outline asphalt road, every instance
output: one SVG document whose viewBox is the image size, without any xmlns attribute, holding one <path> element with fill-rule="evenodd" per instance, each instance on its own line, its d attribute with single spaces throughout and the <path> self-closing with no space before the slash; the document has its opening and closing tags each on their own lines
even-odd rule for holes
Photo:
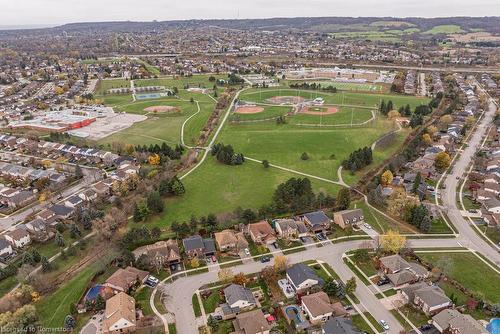
<svg viewBox="0 0 500 334">
<path fill-rule="evenodd" d="M 467 220 L 462 217 L 460 210 L 457 204 L 457 197 L 458 193 L 457 188 L 460 181 L 459 179 L 465 175 L 474 156 L 481 144 L 482 138 L 485 134 L 495 115 L 497 108 L 493 101 L 490 99 L 488 111 L 486 110 L 475 131 L 470 137 L 467 146 L 456 160 L 451 174 L 447 175 L 443 181 L 447 188 L 440 190 L 441 198 L 443 205 L 446 209 L 448 218 L 457 229 L 459 234 L 459 240 L 463 246 L 470 248 L 479 252 L 496 264 L 500 266 L 500 253 L 490 244 L 481 238 Z"/>
<path fill-rule="evenodd" d="M 160 289 L 164 294 L 166 309 L 175 315 L 177 333 L 190 334 L 197 333 L 197 325 L 192 306 L 192 295 L 202 286 L 209 283 L 218 281 L 217 271 L 212 271 L 205 273 L 180 278 L 171 283 L 162 283 Z M 331 244 L 321 247 L 312 247 L 304 251 L 287 255 L 291 264 L 297 263 L 312 259 L 322 260 L 330 265 L 340 277 L 344 281 L 352 277 L 354 273 L 343 263 L 342 254 L 350 250 L 358 249 L 363 241 L 358 240 Z M 387 310 L 369 289 L 361 281 L 357 280 L 356 296 L 360 300 L 360 304 L 378 320 L 382 319 L 387 321 L 390 326 L 388 333 L 398 334 L 404 329 L 394 316 Z M 427 247 L 455 247 L 459 246 L 456 239 L 449 238 L 447 239 L 415 239 L 409 241 L 409 246 L 422 248 Z M 248 274 L 261 271 L 265 266 L 272 265 L 273 261 L 269 263 L 252 262 L 231 267 L 234 273 L 242 272 Z"/>
</svg>

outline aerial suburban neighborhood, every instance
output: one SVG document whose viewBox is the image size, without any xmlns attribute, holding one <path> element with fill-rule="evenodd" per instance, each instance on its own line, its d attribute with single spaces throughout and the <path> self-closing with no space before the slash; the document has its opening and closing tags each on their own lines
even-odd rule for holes
<svg viewBox="0 0 500 334">
<path fill-rule="evenodd" d="M 223 0 L 207 9 L 196 0 L 175 4 L 157 4 L 156 20 L 126 1 L 75 3 L 42 0 L 36 4 L 5 5 L 0 28 L 0 332 L 111 334 L 127 333 L 208 334 L 359 334 L 363 333 L 460 334 L 500 334 L 500 14 L 498 4 L 463 4 L 481 14 L 457 15 L 450 0 L 441 14 L 431 13 L 429 3 L 414 4 L 415 14 L 397 1 L 382 0 L 396 11 L 380 15 L 367 0 L 358 0 L 360 12 L 334 16 L 354 6 L 321 0 L 284 5 L 285 13 L 274 11 L 279 1 L 259 2 L 236 4 Z"/>
</svg>

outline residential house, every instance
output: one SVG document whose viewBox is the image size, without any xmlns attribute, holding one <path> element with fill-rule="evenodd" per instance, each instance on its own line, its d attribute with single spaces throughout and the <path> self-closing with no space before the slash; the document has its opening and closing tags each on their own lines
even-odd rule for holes
<svg viewBox="0 0 500 334">
<path fill-rule="evenodd" d="M 27 245 L 31 243 L 31 240 L 30 235 L 26 230 L 18 228 L 8 232 L 4 235 L 5 239 L 11 243 L 15 248 L 22 248 Z"/>
<path fill-rule="evenodd" d="M 106 305 L 102 323 L 102 330 L 103 334 L 111 334 L 132 333 L 136 331 L 136 322 L 135 299 L 123 292 L 120 292 L 106 301 Z"/>
<path fill-rule="evenodd" d="M 0 236 L 0 258 L 7 258 L 14 253 L 13 252 L 13 251 L 11 243 L 2 236 Z"/>
<path fill-rule="evenodd" d="M 251 291 L 251 290 L 237 284 L 231 284 L 223 290 L 227 304 L 233 309 L 243 310 L 247 310 L 256 307 L 256 300 Z"/>
<path fill-rule="evenodd" d="M 500 200 L 499 200 L 495 198 L 489 198 L 491 199 L 484 200 L 482 203 L 482 204 L 486 210 L 490 213 L 494 213 L 499 214 L 500 212 Z"/>
<path fill-rule="evenodd" d="M 300 293 L 314 286 L 318 285 L 323 286 L 324 282 L 321 278 L 317 276 L 313 269 L 303 263 L 299 263 L 294 265 L 287 269 L 286 274 L 288 280 L 296 292 Z"/>
<path fill-rule="evenodd" d="M 259 309 L 248 312 L 238 314 L 233 322 L 233 326 L 235 330 L 230 334 L 269 334 L 271 327 L 265 317 L 263 312 Z"/>
<path fill-rule="evenodd" d="M 84 201 L 88 201 L 87 202 L 97 199 L 98 195 L 98 193 L 92 189 L 88 189 L 83 192 L 77 195 Z"/>
<path fill-rule="evenodd" d="M 70 197 L 65 200 L 64 205 L 70 208 L 75 208 L 83 204 L 83 199 L 77 195 L 74 195 Z"/>
<path fill-rule="evenodd" d="M 310 229 L 314 233 L 325 233 L 329 230 L 332 220 L 322 211 L 317 211 L 315 212 L 307 213 L 302 216 L 302 219 Z"/>
<path fill-rule="evenodd" d="M 430 286 L 423 282 L 419 283 L 413 284 L 401 289 L 401 293 L 407 302 L 411 302 L 422 310 L 425 314 L 429 315 L 433 315 L 439 312 L 444 309 L 448 308 L 452 306 L 452 302 L 439 287 L 435 286 Z"/>
<path fill-rule="evenodd" d="M 243 233 L 228 229 L 223 231 L 214 233 L 215 242 L 217 246 L 220 251 L 230 251 L 236 253 L 248 247 L 248 243 L 243 234 Z"/>
<path fill-rule="evenodd" d="M 416 263 L 409 263 L 400 256 L 396 254 L 396 255 L 387 256 L 380 259 L 380 266 L 381 270 L 387 277 L 396 288 L 402 286 L 406 284 L 414 283 L 422 278 L 427 276 L 428 272 L 427 272 L 426 268 Z"/>
<path fill-rule="evenodd" d="M 322 329 L 321 334 L 362 334 L 362 332 L 356 328 L 354 324 L 351 319 L 344 317 L 332 317 L 322 325 Z"/>
<path fill-rule="evenodd" d="M 301 297 L 301 305 L 303 309 L 309 317 L 309 321 L 314 325 L 316 325 L 326 321 L 333 315 L 339 316 L 347 314 L 347 313 L 341 303 L 332 304 L 328 295 L 325 292 L 322 291 L 308 295 L 306 295 Z"/>
<path fill-rule="evenodd" d="M 48 229 L 46 224 L 43 220 L 39 218 L 35 218 L 35 219 L 30 221 L 23 225 L 26 229 L 33 237 L 35 239 L 38 241 L 45 241 L 52 237 L 54 233 Z"/>
<path fill-rule="evenodd" d="M 151 265 L 157 267 L 167 266 L 179 263 L 181 259 L 179 248 L 176 240 L 170 239 L 166 241 L 159 241 L 153 244 L 143 246 L 136 248 L 132 253 L 137 261 L 141 256 L 145 256 Z"/>
<path fill-rule="evenodd" d="M 204 239 L 199 235 L 195 235 L 190 237 L 189 237 L 182 240 L 184 251 L 189 258 L 205 256 L 214 255 L 216 250 L 215 248 L 215 244 L 213 239 Z"/>
<path fill-rule="evenodd" d="M 484 327 L 469 314 L 463 314 L 458 311 L 454 309 L 445 309 L 440 312 L 432 317 L 432 322 L 434 326 L 440 333 L 451 334 L 489 334 L 485 327 Z"/>
<path fill-rule="evenodd" d="M 259 222 L 250 224 L 248 226 L 248 230 L 251 238 L 254 243 L 258 244 L 271 244 L 276 242 L 276 236 L 275 232 L 267 221 L 264 220 Z"/>
<path fill-rule="evenodd" d="M 355 209 L 353 210 L 345 210 L 337 212 L 334 213 L 334 219 L 333 219 L 335 223 L 344 229 L 349 226 L 356 225 L 362 223 L 364 220 L 364 215 L 362 210 L 360 209 Z"/>
<path fill-rule="evenodd" d="M 74 212 L 74 208 L 58 204 L 56 204 L 49 207 L 48 206 L 48 210 L 52 211 L 54 213 L 54 217 L 57 219 L 66 219 L 70 217 Z"/>
<path fill-rule="evenodd" d="M 102 195 L 105 196 L 110 195 L 110 187 L 102 181 L 99 181 L 99 182 L 93 185 L 93 189 L 98 195 Z"/>
<path fill-rule="evenodd" d="M 116 271 L 107 279 L 103 285 L 111 288 L 119 292 L 127 292 L 131 289 L 138 285 L 142 284 L 146 279 L 148 275 L 147 271 L 140 270 L 133 267 L 129 266 L 124 269 L 120 268 Z"/>
<path fill-rule="evenodd" d="M 278 235 L 278 237 L 286 239 L 295 239 L 308 236 L 308 229 L 303 221 L 298 221 L 291 219 L 277 219 L 273 221 L 275 225 L 275 229 Z"/>
</svg>

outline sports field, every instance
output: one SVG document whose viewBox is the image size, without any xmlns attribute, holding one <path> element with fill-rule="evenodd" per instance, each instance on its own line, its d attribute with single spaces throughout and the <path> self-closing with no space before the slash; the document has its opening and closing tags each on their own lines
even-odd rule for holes
<svg viewBox="0 0 500 334">
<path fill-rule="evenodd" d="M 340 125 L 350 126 L 351 124 L 355 125 L 366 122 L 372 118 L 372 113 L 371 109 L 350 107 L 339 107 L 337 112 L 329 114 L 314 114 L 298 113 L 286 119 L 289 124 L 302 125 L 329 125 L 342 126 Z"/>
<path fill-rule="evenodd" d="M 320 97 L 324 99 L 325 104 L 338 105 L 350 105 L 360 107 L 366 107 L 371 108 L 375 107 L 383 100 L 387 101 L 391 99 L 394 104 L 396 109 L 403 105 L 409 104 L 413 108 L 421 104 L 427 103 L 429 99 L 412 96 L 408 96 L 389 94 L 376 94 L 368 93 L 348 92 L 340 91 L 342 92 L 332 93 L 305 90 L 285 89 L 274 89 L 250 89 L 240 95 L 240 100 L 262 103 L 269 103 L 268 99 L 278 96 L 298 96 L 307 99 L 314 99 Z"/>
<path fill-rule="evenodd" d="M 273 123 L 278 116 L 286 115 L 289 111 L 290 112 L 292 108 L 287 106 L 261 106 L 264 110 L 258 113 L 248 113 L 244 114 L 236 112 L 231 114 L 230 121 L 248 121 L 263 120 L 270 119 Z"/>
<path fill-rule="evenodd" d="M 389 91 L 389 86 L 387 85 L 372 83 L 361 83 L 341 82 L 326 80 L 289 80 L 288 82 L 289 84 L 294 83 L 304 83 L 320 85 L 324 88 L 331 86 L 337 88 L 338 90 L 357 91 L 362 91 L 383 93 Z"/>
</svg>

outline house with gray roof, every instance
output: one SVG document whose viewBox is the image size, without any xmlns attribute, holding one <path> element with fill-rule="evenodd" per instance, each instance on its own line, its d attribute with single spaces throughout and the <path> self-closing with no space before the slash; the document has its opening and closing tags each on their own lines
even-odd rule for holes
<svg viewBox="0 0 500 334">
<path fill-rule="evenodd" d="M 426 283 L 422 282 L 420 283 L 413 284 L 401 289 L 401 293 L 404 299 L 408 302 L 412 303 L 421 309 L 425 314 L 430 315 L 436 314 L 442 310 L 452 306 L 452 301 L 445 295 L 444 291 L 437 286 L 431 286 Z"/>
<path fill-rule="evenodd" d="M 323 286 L 324 282 L 319 276 L 317 276 L 313 269 L 303 263 L 299 263 L 294 265 L 287 269 L 286 274 L 288 280 L 291 284 L 295 291 L 298 293 L 302 292 L 316 285 Z"/>
<path fill-rule="evenodd" d="M 277 219 L 273 221 L 277 233 L 280 238 L 289 239 L 297 239 L 301 237 L 306 237 L 308 234 L 308 229 L 303 221 L 299 221 L 292 219 Z"/>
<path fill-rule="evenodd" d="M 328 320 L 322 325 L 322 334 L 362 334 L 362 332 L 356 328 L 354 324 L 351 319 L 344 317 L 333 317 Z"/>
<path fill-rule="evenodd" d="M 469 314 L 463 314 L 458 311 L 454 309 L 445 309 L 440 312 L 432 317 L 432 322 L 436 329 L 441 333 L 466 334 L 489 334 L 485 327 L 484 327 Z"/>
<path fill-rule="evenodd" d="M 190 258 L 204 256 L 212 255 L 216 253 L 215 243 L 213 239 L 203 238 L 199 235 L 194 235 L 189 237 L 182 240 L 183 245 L 186 255 Z"/>
<path fill-rule="evenodd" d="M 317 233 L 326 232 L 330 227 L 332 220 L 322 211 L 314 211 L 316 212 L 307 213 L 302 216 L 300 220 L 304 221 L 313 233 Z"/>
<path fill-rule="evenodd" d="M 0 236 L 0 259 L 3 258 L 7 258 L 11 255 L 13 254 L 13 249 L 11 243 L 8 241 L 2 236 Z"/>
<path fill-rule="evenodd" d="M 223 290 L 227 304 L 233 309 L 237 308 L 240 310 L 246 309 L 250 309 L 256 306 L 256 300 L 251 291 L 251 290 L 237 284 L 231 284 Z"/>
</svg>

